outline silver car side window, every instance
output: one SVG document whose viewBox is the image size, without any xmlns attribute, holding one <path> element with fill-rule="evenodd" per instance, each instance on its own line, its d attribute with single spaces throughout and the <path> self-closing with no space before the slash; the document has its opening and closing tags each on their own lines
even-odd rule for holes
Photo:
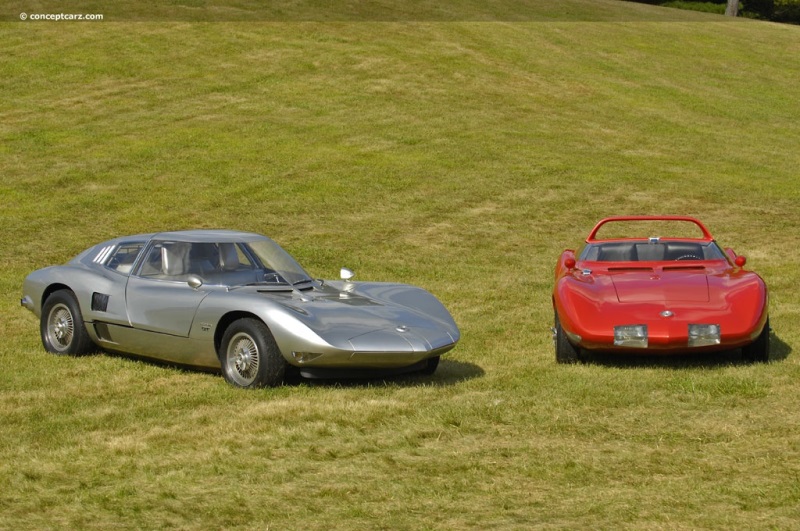
<svg viewBox="0 0 800 531">
<path fill-rule="evenodd" d="M 145 242 L 121 243 L 114 252 L 109 257 L 105 265 L 108 268 L 123 274 L 129 274 Z"/>
<path fill-rule="evenodd" d="M 166 280 L 185 280 L 189 273 L 189 256 L 191 244 L 184 242 L 155 242 L 149 249 L 145 258 L 139 270 L 138 274 L 142 277 Z"/>
</svg>

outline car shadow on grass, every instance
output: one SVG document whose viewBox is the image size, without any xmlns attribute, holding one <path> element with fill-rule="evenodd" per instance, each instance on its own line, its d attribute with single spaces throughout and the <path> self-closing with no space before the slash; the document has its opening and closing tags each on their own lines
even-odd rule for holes
<svg viewBox="0 0 800 531">
<path fill-rule="evenodd" d="M 423 374 L 419 372 L 413 372 L 398 374 L 368 372 L 348 374 L 327 378 L 309 378 L 296 375 L 287 378 L 287 385 L 335 386 L 362 387 L 381 385 L 391 385 L 407 387 L 424 386 L 445 387 L 483 376 L 486 372 L 479 366 L 471 363 L 443 358 L 434 374 Z"/>
<path fill-rule="evenodd" d="M 477 365 L 471 363 L 446 359 L 442 359 L 436 371 L 432 374 L 423 374 L 419 372 L 409 372 L 400 374 L 382 373 L 378 371 L 371 371 L 344 373 L 340 376 L 321 378 L 309 378 L 301 376 L 294 371 L 287 371 L 284 384 L 290 386 L 302 384 L 325 386 L 335 385 L 342 386 L 372 386 L 386 384 L 411 387 L 416 386 L 433 386 L 442 387 L 454 385 L 467 380 L 482 377 L 485 373 L 483 369 Z M 191 366 L 124 353 L 120 353 L 97 348 L 86 356 L 105 355 L 133 362 L 160 367 L 166 370 L 188 373 L 204 373 L 222 378 L 221 370 L 217 369 Z"/>
<path fill-rule="evenodd" d="M 584 363 L 611 367 L 626 368 L 638 368 L 663 367 L 676 369 L 685 368 L 718 368 L 724 366 L 752 365 L 754 363 L 743 358 L 741 349 L 707 353 L 693 353 L 673 355 L 637 355 L 613 353 L 592 353 L 582 352 L 581 359 Z M 785 361 L 792 352 L 792 347 L 777 336 L 773 331 L 770 335 L 770 350 L 769 363 Z"/>
</svg>

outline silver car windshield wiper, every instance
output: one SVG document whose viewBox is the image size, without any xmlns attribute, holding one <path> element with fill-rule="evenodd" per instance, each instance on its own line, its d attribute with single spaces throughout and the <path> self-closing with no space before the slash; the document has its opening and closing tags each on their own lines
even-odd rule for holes
<svg viewBox="0 0 800 531">
<path fill-rule="evenodd" d="M 277 288 L 281 287 L 285 289 L 292 289 L 296 286 L 307 283 L 313 282 L 313 279 L 304 279 L 290 284 L 290 283 L 282 279 L 279 281 L 260 281 L 243 284 L 245 286 L 268 286 Z"/>
</svg>

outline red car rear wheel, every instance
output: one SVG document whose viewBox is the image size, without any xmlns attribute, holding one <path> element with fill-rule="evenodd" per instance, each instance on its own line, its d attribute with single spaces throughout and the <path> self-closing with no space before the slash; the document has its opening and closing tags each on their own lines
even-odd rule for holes
<svg viewBox="0 0 800 531">
<path fill-rule="evenodd" d="M 579 349 L 569 342 L 556 313 L 555 318 L 555 330 L 554 334 L 555 354 L 557 363 L 564 364 L 573 364 L 579 362 Z"/>
<path fill-rule="evenodd" d="M 769 339 L 770 331 L 769 320 L 768 318 L 761 333 L 753 343 L 742 348 L 742 355 L 745 360 L 754 363 L 765 363 L 769 361 Z"/>
</svg>

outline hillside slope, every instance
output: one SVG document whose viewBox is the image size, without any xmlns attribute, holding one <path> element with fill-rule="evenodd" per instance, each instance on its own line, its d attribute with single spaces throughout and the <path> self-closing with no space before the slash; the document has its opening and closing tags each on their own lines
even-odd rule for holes
<svg viewBox="0 0 800 531">
<path fill-rule="evenodd" d="M 0 295 L 0 515 L 0 528 L 107 527 L 376 528 L 668 527 L 672 528 L 793 527 L 800 516 L 800 391 L 798 361 L 800 190 L 800 28 L 606 0 L 438 3 L 358 3 L 294 2 L 283 12 L 263 11 L 247 0 L 229 5 L 184 1 L 167 10 L 148 3 L 80 3 L 85 13 L 108 12 L 103 22 L 21 22 L 15 10 L 62 11 L 51 3 L 3 4 L 0 26 Z M 108 355 L 71 359 L 45 355 L 39 343 L 37 321 L 18 304 L 22 279 L 31 270 L 64 261 L 94 243 L 115 235 L 192 227 L 236 228 L 268 234 L 289 250 L 315 277 L 332 278 L 344 264 L 356 270 L 359 280 L 390 280 L 422 285 L 444 300 L 462 329 L 462 340 L 433 377 L 366 382 L 313 382 L 250 393 L 228 388 L 218 376 L 172 369 Z M 550 337 L 552 268 L 561 249 L 577 245 L 596 221 L 607 214 L 683 213 L 700 217 L 724 245 L 743 253 L 769 284 L 775 363 L 750 366 L 731 356 L 556 367 Z"/>
</svg>

